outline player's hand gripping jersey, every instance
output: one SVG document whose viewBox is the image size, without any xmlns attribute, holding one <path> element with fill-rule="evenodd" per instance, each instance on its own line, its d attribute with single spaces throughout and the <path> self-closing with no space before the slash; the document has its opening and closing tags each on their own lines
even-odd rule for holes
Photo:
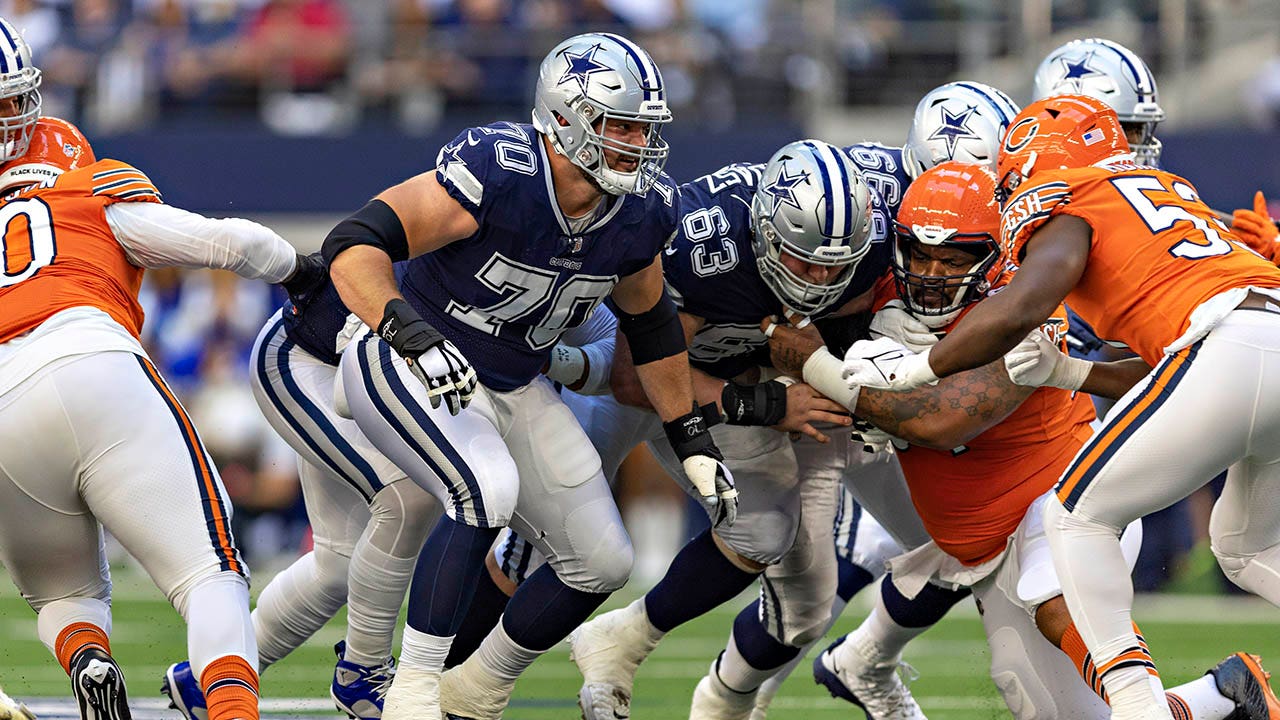
<svg viewBox="0 0 1280 720">
<path fill-rule="evenodd" d="M 444 332 L 475 368 L 482 383 L 496 391 L 511 391 L 536 378 L 563 331 L 582 324 L 601 300 L 608 296 L 620 278 L 647 268 L 675 232 L 679 197 L 671 178 L 662 175 L 646 195 L 605 196 L 595 213 L 578 222 L 562 215 L 555 193 L 543 141 L 530 125 L 502 122 L 466 130 L 440 152 L 436 179 L 476 220 L 480 228 L 473 236 L 409 261 L 401 283 L 405 296 L 427 321 Z"/>
<path fill-rule="evenodd" d="M 1008 539 L 1021 522 L 1033 500 L 1051 489 L 1073 456 L 1091 435 L 1090 423 L 1096 415 L 1088 396 L 1045 386 L 1032 393 L 1008 417 L 961 447 L 947 451 L 898 444 L 898 458 L 910 489 L 912 501 L 929 534 L 940 548 L 967 565 L 977 565 L 995 556 L 1005 548 Z M 1040 329 L 1064 350 L 1068 326 L 1065 311 L 1061 306 Z M 888 276 L 876 287 L 876 309 L 899 297 L 895 283 Z M 959 322 L 977 303 L 970 303 L 941 332 L 947 332 Z M 998 292 L 1009 279 L 1007 273 L 994 282 L 988 294 Z"/>
<path fill-rule="evenodd" d="M 770 365 L 766 336 L 759 330 L 762 317 L 783 314 L 783 304 L 761 277 L 752 247 L 751 202 L 761 178 L 764 164 L 734 164 L 681 186 L 681 220 L 677 237 L 662 257 L 667 285 L 683 311 L 706 321 L 688 346 L 691 365 L 721 379 L 732 379 L 750 368 Z M 870 290 L 888 267 L 890 250 L 888 240 L 896 205 L 886 204 L 876 189 L 888 187 L 899 201 L 906 181 L 893 149 L 866 143 L 843 149 L 863 173 L 871 198 L 871 248 L 857 265 L 847 289 L 818 318 Z"/>
<path fill-rule="evenodd" d="M 1201 200 L 1191 183 L 1176 175 L 1121 159 L 1089 167 L 1040 171 L 1013 195 L 1002 213 L 1002 237 L 1008 259 L 1019 262 L 1026 242 L 1038 228 L 1055 215 L 1067 213 L 1087 221 L 1094 231 L 1085 273 L 1065 300 L 1104 340 L 1124 343 L 1150 364 L 1157 365 L 1164 355 L 1186 347 L 1203 335 L 1233 304 L 1196 313 L 1204 302 L 1226 291 L 1244 287 L 1280 288 L 1280 270 L 1242 245 Z"/>
</svg>

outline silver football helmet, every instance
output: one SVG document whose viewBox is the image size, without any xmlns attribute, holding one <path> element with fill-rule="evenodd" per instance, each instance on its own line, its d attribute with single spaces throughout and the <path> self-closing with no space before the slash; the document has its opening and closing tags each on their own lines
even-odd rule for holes
<svg viewBox="0 0 1280 720">
<path fill-rule="evenodd" d="M 871 193 L 857 166 L 838 148 L 818 140 L 803 140 L 790 143 L 778 150 L 766 164 L 751 203 L 753 238 L 752 245 L 761 277 L 781 301 L 790 308 L 807 316 L 825 309 L 837 300 L 852 280 L 857 263 L 871 248 Z M 806 263 L 830 267 L 835 271 L 825 284 L 814 283 L 802 278 L 785 265 L 782 257 L 784 253 Z"/>
<path fill-rule="evenodd" d="M 540 65 L 532 116 L 535 128 L 549 139 L 555 151 L 570 159 L 609 194 L 646 193 L 658 177 L 669 153 L 669 146 L 661 137 L 661 127 L 673 119 L 666 103 L 662 75 L 654 62 L 641 47 L 621 36 L 608 33 L 588 33 L 569 38 L 553 48 Z M 645 122 L 644 144 L 631 144 L 608 136 L 607 126 L 610 121 Z M 635 166 L 627 171 L 610 166 L 605 152 L 617 154 L 619 164 Z"/>
<path fill-rule="evenodd" d="M 994 170 L 1001 141 L 1006 127 L 1021 110 L 1003 91 L 978 82 L 962 81 L 944 84 L 930 91 L 919 101 L 902 153 L 904 168 L 913 179 L 937 164 L 950 160 L 986 165 Z"/>
<path fill-rule="evenodd" d="M 1158 101 L 1158 91 L 1154 77 L 1145 62 L 1136 54 L 1119 44 L 1105 39 L 1091 38 L 1072 41 L 1051 52 L 1041 63 L 1034 77 L 1033 101 L 1062 94 L 1082 94 L 1102 100 L 1114 109 L 1130 137 L 1130 145 L 1138 163 L 1154 165 L 1158 162 L 1162 145 L 1155 135 L 1155 127 L 1167 116 Z"/>
<path fill-rule="evenodd" d="M 30 48 L 19 32 L 7 21 L 0 18 L 0 102 L 12 103 L 12 114 L 4 115 L 8 108 L 0 106 L 0 163 L 22 157 L 28 150 L 35 127 L 41 112 L 41 96 L 38 89 L 41 82 L 41 72 L 33 65 Z"/>
</svg>

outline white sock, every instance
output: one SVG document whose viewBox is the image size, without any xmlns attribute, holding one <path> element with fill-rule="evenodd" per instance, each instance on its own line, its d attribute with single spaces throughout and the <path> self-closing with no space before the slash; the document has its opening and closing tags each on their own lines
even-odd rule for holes
<svg viewBox="0 0 1280 720">
<path fill-rule="evenodd" d="M 1148 673 L 1145 667 L 1129 667 L 1113 670 L 1105 675 L 1102 680 L 1112 709 L 1112 720 L 1172 720 L 1167 699 L 1157 677 Z"/>
<path fill-rule="evenodd" d="M 216 658 L 233 655 L 243 658 L 250 667 L 258 667 L 259 660 L 253 625 L 249 611 L 249 588 L 246 580 L 235 572 L 221 572 L 195 584 L 186 594 L 184 618 L 188 628 L 188 657 L 194 678 L 201 678 L 208 663 Z"/>
<path fill-rule="evenodd" d="M 1190 709 L 1194 720 L 1224 720 L 1235 712 L 1235 702 L 1221 694 L 1212 675 L 1207 674 L 1197 679 L 1168 690 L 1170 694 L 1176 695 L 1184 701 Z"/>
<path fill-rule="evenodd" d="M 732 631 L 729 640 L 724 651 L 719 657 L 713 667 L 721 682 L 732 691 L 739 693 L 753 693 L 780 668 L 759 669 L 752 666 L 741 654 Z"/>
<path fill-rule="evenodd" d="M 57 638 L 63 629 L 75 623 L 88 623 L 100 628 L 109 638 L 111 633 L 111 614 L 109 602 L 95 598 L 76 597 L 53 601 L 41 607 L 37 615 L 37 630 L 40 641 L 48 648 L 50 653 L 57 657 L 56 644 Z"/>
<path fill-rule="evenodd" d="M 877 593 L 877 601 L 871 612 L 858 628 L 834 652 L 845 659 L 845 664 L 864 664 L 869 661 L 880 663 L 896 662 L 909 642 L 927 630 L 930 626 L 918 627 L 906 627 L 898 624 L 891 617 L 884 604 L 883 597 Z"/>
<path fill-rule="evenodd" d="M 438 673 L 442 672 L 454 636 L 436 636 L 425 633 L 406 625 L 402 641 L 402 648 L 399 663 L 400 667 L 406 667 Z"/>
<path fill-rule="evenodd" d="M 348 622 L 345 660 L 364 666 L 377 666 L 391 656 L 393 637 L 399 611 L 412 578 L 417 554 L 407 557 L 394 557 L 374 547 L 362 537 L 354 552 L 349 573 L 348 596 Z"/>
<path fill-rule="evenodd" d="M 485 638 L 476 651 L 464 664 L 476 666 L 488 675 L 499 680 L 505 685 L 513 685 L 518 678 L 543 652 L 527 649 L 515 643 L 506 632 L 501 619 L 497 625 Z"/>
<path fill-rule="evenodd" d="M 347 559 L 321 547 L 317 549 L 300 557 L 289 567 L 275 576 L 263 591 L 252 614 L 253 626 L 259 645 L 260 672 L 292 652 L 328 622 L 347 600 Z M 328 553 L 328 557 L 319 560 L 318 554 Z"/>
</svg>

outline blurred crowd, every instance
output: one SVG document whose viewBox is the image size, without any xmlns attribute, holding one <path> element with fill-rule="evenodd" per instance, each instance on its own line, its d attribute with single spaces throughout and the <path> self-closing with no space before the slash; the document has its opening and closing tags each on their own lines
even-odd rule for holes
<svg viewBox="0 0 1280 720">
<path fill-rule="evenodd" d="M 409 133 L 430 132 L 444 114 L 524 116 L 537 62 L 547 48 L 566 35 L 590 29 L 623 32 L 645 46 L 663 68 L 670 102 L 681 116 L 711 127 L 730 125 L 737 118 L 798 113 L 816 96 L 850 103 L 913 102 L 920 94 L 977 58 L 998 57 L 1018 49 L 1018 3 L 976 3 L 960 0 L 415 0 L 0 0 L 0 13 L 24 33 L 44 74 L 48 112 L 81 122 L 97 133 L 123 132 L 159 123 L 257 118 L 279 133 L 311 135 L 339 134 L 372 119 L 387 119 Z M 1141 0 L 1103 3 L 1060 0 L 1052 3 L 1051 20 L 1057 30 L 1102 14 L 1123 16 L 1154 29 L 1154 3 Z M 1137 49 L 1160 67 L 1158 41 Z M 1201 3 L 1191 2 L 1192 18 Z"/>
</svg>

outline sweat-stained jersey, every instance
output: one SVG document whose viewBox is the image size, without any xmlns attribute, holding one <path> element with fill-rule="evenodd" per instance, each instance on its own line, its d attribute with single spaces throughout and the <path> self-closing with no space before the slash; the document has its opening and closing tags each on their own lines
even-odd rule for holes
<svg viewBox="0 0 1280 720">
<path fill-rule="evenodd" d="M 897 453 L 915 507 L 927 531 L 941 549 L 967 565 L 977 565 L 999 554 L 1035 499 L 1051 489 L 1091 433 L 1090 424 L 1095 417 L 1093 404 L 1086 395 L 1056 388 L 1039 387 L 1006 418 L 960 448 L 944 451 L 918 446 L 898 446 Z M 1060 307 L 1040 329 L 1064 350 L 1068 326 L 1064 309 Z M 876 310 L 898 297 L 895 283 L 888 277 L 877 286 Z M 976 303 L 964 308 L 942 332 L 949 332 Z M 1008 274 L 995 282 L 988 294 L 997 292 L 1008 282 Z"/>
<path fill-rule="evenodd" d="M 1026 242 L 1049 219 L 1060 214 L 1080 217 L 1093 228 L 1093 238 L 1084 274 L 1064 301 L 1106 341 L 1124 343 L 1154 367 L 1191 326 L 1192 313 L 1205 301 L 1230 289 L 1247 287 L 1280 288 L 1280 269 L 1244 247 L 1201 200 L 1189 181 L 1170 173 L 1123 160 L 1091 167 L 1040 171 L 1024 184 L 1002 212 L 1002 234 L 1007 259 L 1021 263 Z"/>
<path fill-rule="evenodd" d="M 118 202 L 161 202 L 160 194 L 144 173 L 116 160 L 103 160 L 62 174 L 51 182 L 31 185 L 6 195 L 0 205 L 0 226 L 3 230 L 3 267 L 0 276 L 0 344 L 33 329 L 56 313 L 73 307 L 90 306 L 104 311 L 136 338 L 140 335 L 144 313 L 137 300 L 144 270 L 132 264 L 107 222 L 104 208 Z"/>
<path fill-rule="evenodd" d="M 764 164 L 733 164 L 681 186 L 681 221 L 676 239 L 662 256 L 667 287 L 683 311 L 706 320 L 689 345 L 690 365 L 726 381 L 753 367 L 770 365 L 767 339 L 760 330 L 760 322 L 767 316 L 783 314 L 784 306 L 761 277 L 752 247 L 751 200 L 763 172 Z M 887 206 L 868 178 L 871 201 L 871 248 L 855 267 L 853 280 L 828 312 L 869 291 L 889 267 L 891 226 L 897 206 Z M 856 155 L 846 148 L 851 157 L 880 169 L 886 164 L 873 147 Z"/>
<path fill-rule="evenodd" d="M 481 382 L 494 391 L 510 391 L 525 385 L 538 375 L 549 353 L 563 332 L 582 323 L 622 278 L 647 268 L 675 233 L 680 196 L 671 180 L 663 174 L 646 195 L 605 196 L 598 216 L 580 232 L 574 230 L 556 200 L 545 143 L 531 125 L 501 122 L 465 130 L 439 152 L 436 176 L 442 187 L 476 219 L 480 229 L 472 236 L 408 261 L 400 286 L 406 298 L 425 319 L 451 340 L 474 366 Z"/>
</svg>

